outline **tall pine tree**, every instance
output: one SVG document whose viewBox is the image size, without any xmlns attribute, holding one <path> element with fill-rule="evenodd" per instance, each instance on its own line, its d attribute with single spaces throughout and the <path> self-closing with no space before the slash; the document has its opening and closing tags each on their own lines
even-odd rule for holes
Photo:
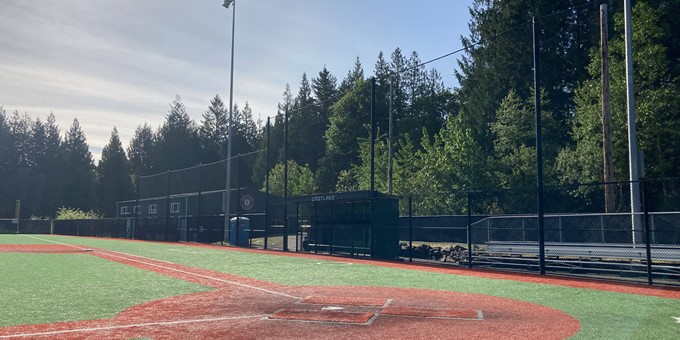
<svg viewBox="0 0 680 340">
<path fill-rule="evenodd" d="M 218 94 L 211 101 L 207 111 L 203 113 L 201 124 L 198 130 L 198 135 L 201 154 L 201 163 L 211 163 L 226 157 L 226 145 L 228 125 L 228 111 Z"/>
<path fill-rule="evenodd" d="M 199 158 L 196 151 L 198 148 L 198 140 L 195 125 L 186 112 L 186 108 L 178 94 L 170 105 L 170 109 L 164 123 L 158 132 L 156 145 L 157 155 L 155 164 L 159 170 L 171 170 L 184 168 L 193 166 L 199 163 Z"/>
<path fill-rule="evenodd" d="M 75 208 L 83 210 L 90 210 L 96 208 L 95 182 L 96 180 L 94 162 L 87 143 L 85 135 L 81 128 L 78 120 L 74 119 L 73 123 L 66 134 L 64 141 L 61 148 L 61 156 L 64 166 L 64 187 L 62 194 L 61 206 L 69 208 Z"/>
<path fill-rule="evenodd" d="M 118 131 L 114 126 L 108 144 L 103 148 L 101 158 L 97 167 L 97 190 L 96 190 L 99 206 L 99 211 L 106 217 L 116 217 L 116 202 L 133 198 L 134 197 L 129 163 L 124 151 L 119 136 Z"/>
</svg>

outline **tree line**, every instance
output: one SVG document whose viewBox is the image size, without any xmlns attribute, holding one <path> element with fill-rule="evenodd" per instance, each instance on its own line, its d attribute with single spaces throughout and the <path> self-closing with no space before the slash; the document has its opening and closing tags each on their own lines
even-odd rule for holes
<svg viewBox="0 0 680 340">
<path fill-rule="evenodd" d="M 461 38 L 466 51 L 458 57 L 457 88 L 446 88 L 441 74 L 424 63 L 416 52 L 406 54 L 400 49 L 378 55 L 371 76 L 366 76 L 359 57 L 341 80 L 324 68 L 311 77 L 303 73 L 296 91 L 287 84 L 268 133 L 265 122 L 255 122 L 249 104 L 234 107 L 233 155 L 244 154 L 269 147 L 269 152 L 256 153 L 245 165 L 240 185 L 263 188 L 265 175 L 270 172 L 272 193 L 283 194 L 284 127 L 287 120 L 289 175 L 289 195 L 368 189 L 370 178 L 370 139 L 371 77 L 375 77 L 376 157 L 376 190 L 387 192 L 388 116 L 391 109 L 394 116 L 394 150 L 393 193 L 397 195 L 448 193 L 484 188 L 535 188 L 536 162 L 533 99 L 537 90 L 542 98 L 543 148 L 546 185 L 599 182 L 603 180 L 599 26 L 599 3 L 573 0 L 545 1 L 516 0 L 497 2 L 475 0 L 470 8 L 470 35 Z M 24 215 L 51 216 L 62 206 L 98 211 L 106 216 L 115 216 L 115 201 L 134 197 L 135 177 L 217 161 L 226 158 L 228 108 L 216 94 L 197 124 L 190 118 L 179 96 L 171 103 L 163 124 L 155 130 L 146 123 L 139 125 L 127 148 L 122 146 L 115 127 L 96 167 L 77 119 L 62 138 L 52 114 L 45 122 L 25 114 L 0 112 L 0 202 L 1 215 L 12 216 L 15 199 L 22 199 Z M 636 1 L 633 12 L 633 38 L 639 147 L 644 155 L 645 177 L 672 177 L 680 175 L 680 44 L 680 18 L 673 14 L 680 10 L 680 1 L 647 0 Z M 623 7 L 612 2 L 609 45 L 614 169 L 615 180 L 627 180 L 628 172 Z M 538 16 L 540 23 L 541 89 L 533 87 L 533 58 L 531 17 Z M 435 196 L 418 202 L 421 213 L 439 213 L 443 207 L 459 206 L 464 211 L 464 200 Z M 594 191 L 585 187 L 568 194 L 585 197 Z M 518 203 L 533 204 L 524 197 L 518 197 Z"/>
</svg>

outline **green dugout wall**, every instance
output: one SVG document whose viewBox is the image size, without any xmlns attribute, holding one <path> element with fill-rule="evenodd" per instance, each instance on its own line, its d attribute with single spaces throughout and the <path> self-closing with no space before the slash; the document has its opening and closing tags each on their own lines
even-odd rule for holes
<svg viewBox="0 0 680 340">
<path fill-rule="evenodd" d="M 379 258 L 394 258 L 399 256 L 398 198 L 376 192 L 364 191 L 338 193 L 293 197 L 288 199 L 288 230 L 296 232 L 297 250 L 319 253 L 342 254 L 369 256 Z"/>
</svg>

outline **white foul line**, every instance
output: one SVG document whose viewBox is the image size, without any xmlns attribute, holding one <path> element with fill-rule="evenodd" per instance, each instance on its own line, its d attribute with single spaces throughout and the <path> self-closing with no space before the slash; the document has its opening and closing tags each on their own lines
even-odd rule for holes
<svg viewBox="0 0 680 340">
<path fill-rule="evenodd" d="M 277 295 L 299 300 L 301 298 L 287 294 L 254 286 L 232 281 L 222 279 L 195 273 L 185 271 L 178 269 L 163 266 L 156 264 L 133 259 L 123 256 L 111 254 L 112 253 L 116 253 L 140 258 L 153 261 L 158 261 L 170 264 L 177 265 L 179 264 L 166 261 L 157 260 L 137 255 L 129 254 L 110 250 L 106 250 L 106 252 L 98 251 L 109 256 L 121 258 L 126 260 L 160 268 L 194 276 L 243 287 L 265 292 L 270 294 Z M 80 249 L 87 249 L 76 246 L 32 236 L 26 235 L 37 239 L 73 247 Z"/>
<path fill-rule="evenodd" d="M 53 331 L 7 335 L 0 336 L 0 339 L 8 338 L 23 337 L 44 336 L 71 333 L 101 331 L 139 327 L 160 326 L 167 326 L 192 323 L 214 322 L 217 321 L 233 320 L 251 318 L 260 318 L 268 316 L 266 315 L 248 315 L 244 316 L 240 316 L 202 319 L 171 321 L 161 322 L 143 323 L 126 325 L 110 326 L 86 328 L 67 330 Z"/>
</svg>

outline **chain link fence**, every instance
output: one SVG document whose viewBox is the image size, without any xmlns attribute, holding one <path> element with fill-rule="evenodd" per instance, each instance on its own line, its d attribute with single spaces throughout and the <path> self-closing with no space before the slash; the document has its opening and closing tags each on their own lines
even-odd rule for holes
<svg viewBox="0 0 680 340">
<path fill-rule="evenodd" d="M 207 168 L 198 167 L 181 175 L 170 172 L 150 177 L 140 184 L 153 188 L 133 203 L 145 202 L 150 195 L 159 206 L 182 202 L 197 213 L 181 211 L 176 215 L 153 217 L 141 215 L 151 202 L 138 204 L 137 214 L 118 219 L 83 222 L 54 221 L 54 234 L 118 237 L 152 240 L 214 243 L 226 240 L 235 245 L 282 250 L 351 256 L 384 257 L 406 261 L 444 264 L 472 268 L 485 268 L 535 273 L 542 273 L 652 284 L 680 285 L 680 178 L 657 179 L 618 183 L 554 186 L 544 188 L 542 215 L 538 213 L 536 188 L 521 188 L 413 195 L 395 198 L 395 207 L 369 208 L 375 204 L 375 196 L 345 199 L 332 194 L 289 199 L 287 206 L 279 197 L 260 195 L 250 189 L 234 186 L 232 202 L 248 193 L 255 202 L 249 210 L 239 204 L 233 204 L 230 217 L 247 218 L 248 223 L 234 222 L 224 231 L 224 215 L 220 213 L 223 191 L 211 192 L 209 186 L 200 186 L 200 195 L 188 195 L 186 183 L 206 177 Z M 399 218 L 393 222 L 383 223 L 391 218 L 384 211 L 398 209 Z M 157 191 L 164 182 L 169 189 Z M 222 171 L 216 163 L 203 167 L 214 167 Z M 157 214 L 166 213 L 158 207 Z"/>
</svg>

